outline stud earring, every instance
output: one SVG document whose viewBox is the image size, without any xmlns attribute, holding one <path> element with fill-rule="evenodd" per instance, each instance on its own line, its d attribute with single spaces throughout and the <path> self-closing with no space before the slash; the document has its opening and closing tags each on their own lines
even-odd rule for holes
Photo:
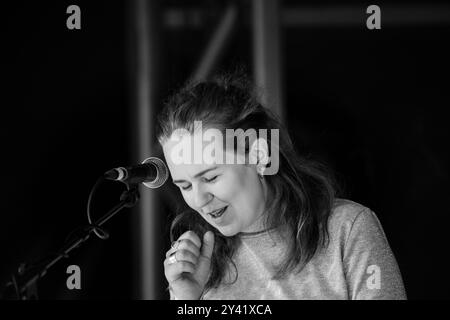
<svg viewBox="0 0 450 320">
<path fill-rule="evenodd" d="M 257 173 L 258 173 L 258 177 L 262 180 L 264 179 L 264 174 L 263 176 L 264 170 L 263 168 L 258 168 Z"/>
</svg>

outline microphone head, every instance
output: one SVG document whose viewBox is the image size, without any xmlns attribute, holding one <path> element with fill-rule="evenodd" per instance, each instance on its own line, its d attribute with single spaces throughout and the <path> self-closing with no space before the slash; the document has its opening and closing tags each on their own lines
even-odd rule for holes
<svg viewBox="0 0 450 320">
<path fill-rule="evenodd" d="M 154 189 L 154 188 L 158 188 L 163 185 L 166 181 L 169 175 L 167 166 L 165 164 L 161 159 L 154 157 L 149 157 L 142 162 L 142 164 L 149 163 L 153 164 L 157 169 L 157 176 L 153 181 L 149 182 L 143 182 L 143 183 L 146 187 Z"/>
</svg>

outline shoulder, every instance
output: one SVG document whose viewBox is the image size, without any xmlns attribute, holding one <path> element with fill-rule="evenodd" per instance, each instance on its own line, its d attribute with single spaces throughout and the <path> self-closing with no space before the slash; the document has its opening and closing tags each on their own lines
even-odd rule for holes
<svg viewBox="0 0 450 320">
<path fill-rule="evenodd" d="M 334 203 L 329 217 L 330 225 L 343 224 L 352 224 L 362 215 L 366 215 L 372 211 L 367 207 L 363 205 L 353 201 L 346 199 L 337 198 Z"/>
<path fill-rule="evenodd" d="M 384 236 L 384 232 L 378 219 L 374 212 L 369 208 L 356 202 L 346 199 L 336 199 L 329 218 L 328 225 L 328 230 L 332 238 L 333 238 L 341 243 L 341 245 L 345 245 L 351 234 L 361 233 L 369 237 L 371 234 L 375 233 Z"/>
<path fill-rule="evenodd" d="M 329 219 L 330 246 L 328 252 L 334 257 L 338 257 L 347 283 L 349 296 L 352 299 L 405 299 L 406 295 L 399 268 L 382 227 L 375 213 L 367 207 L 353 201 L 342 199 L 337 199 Z"/>
</svg>

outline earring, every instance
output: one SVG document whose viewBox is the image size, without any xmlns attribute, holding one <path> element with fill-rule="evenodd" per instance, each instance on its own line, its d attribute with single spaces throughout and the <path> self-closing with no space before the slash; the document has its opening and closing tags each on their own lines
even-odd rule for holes
<svg viewBox="0 0 450 320">
<path fill-rule="evenodd" d="M 260 168 L 262 167 L 258 168 L 257 173 L 258 173 L 258 177 L 262 180 L 264 179 L 264 174 L 263 176 L 264 170 L 264 168 Z"/>
</svg>

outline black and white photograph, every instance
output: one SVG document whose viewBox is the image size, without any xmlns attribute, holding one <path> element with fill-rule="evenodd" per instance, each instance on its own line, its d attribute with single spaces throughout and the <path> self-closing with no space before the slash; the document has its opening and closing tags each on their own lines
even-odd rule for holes
<svg viewBox="0 0 450 320">
<path fill-rule="evenodd" d="M 447 275 L 450 218 L 448 209 L 450 160 L 448 156 L 450 91 L 450 4 L 445 1 L 392 1 L 196 0 L 81 0 L 71 1 L 41 0 L 2 3 L 1 54 L 1 125 L 2 213 L 0 217 L 0 300 L 180 300 L 170 313 L 178 319 L 278 315 L 275 299 L 289 301 L 289 307 L 300 306 L 298 300 L 450 300 L 450 279 Z M 216 309 L 198 300 L 222 300 Z"/>
</svg>

